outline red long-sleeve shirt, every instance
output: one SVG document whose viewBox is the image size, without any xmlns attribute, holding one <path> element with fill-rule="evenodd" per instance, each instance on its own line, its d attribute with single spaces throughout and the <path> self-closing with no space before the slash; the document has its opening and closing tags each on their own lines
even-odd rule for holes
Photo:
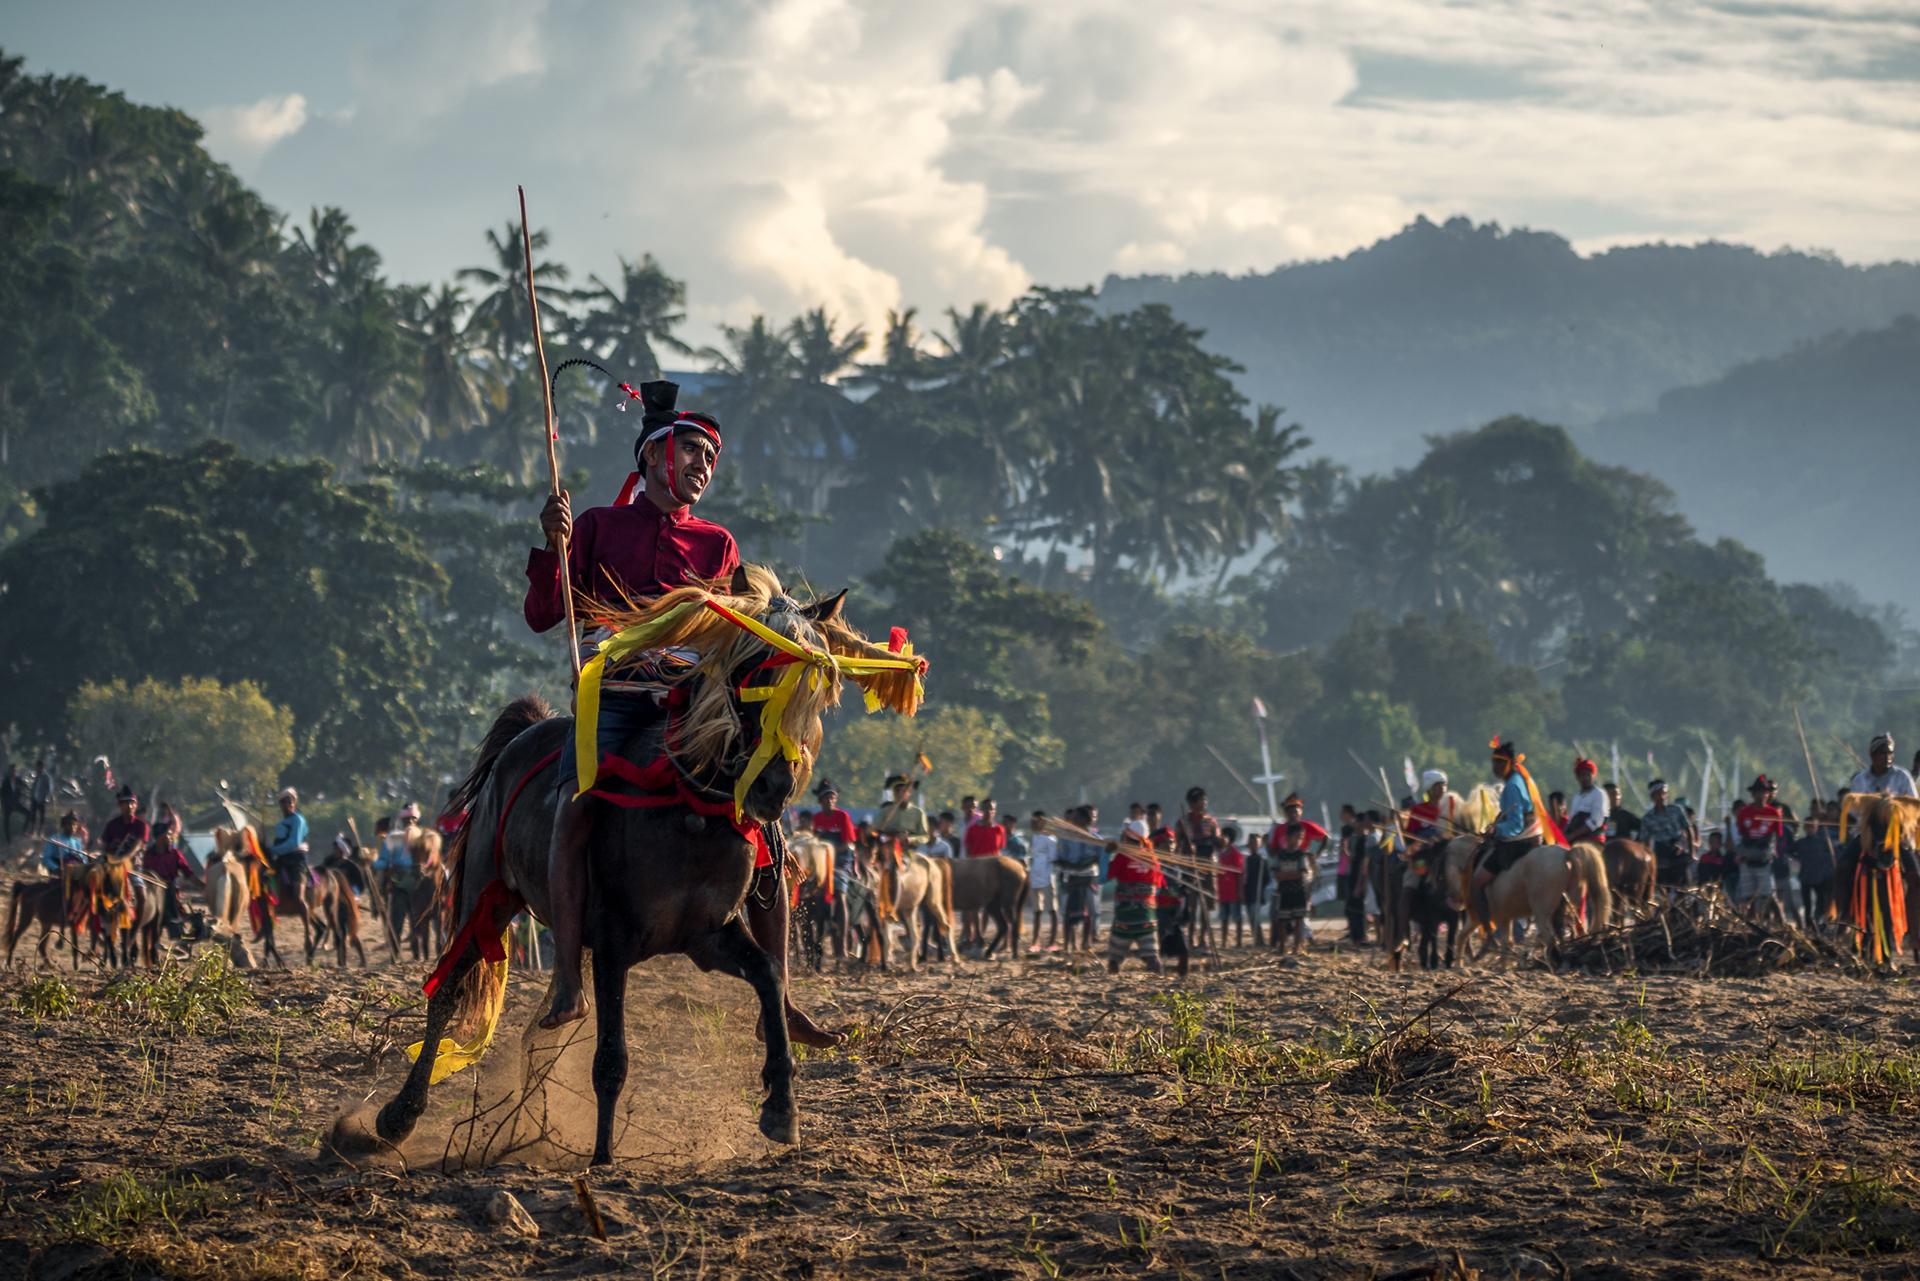
<svg viewBox="0 0 1920 1281">
<path fill-rule="evenodd" d="M 571 587 L 592 600 L 612 605 L 649 599 L 691 582 L 728 576 L 740 565 L 737 544 L 725 528 L 695 516 L 686 507 L 666 513 L 643 495 L 626 505 L 590 508 L 577 517 L 568 546 Z M 557 555 L 549 548 L 532 549 L 525 569 L 529 585 L 522 610 L 533 631 L 542 633 L 565 619 Z"/>
<path fill-rule="evenodd" d="M 811 821 L 812 829 L 817 835 L 838 840 L 847 845 L 855 844 L 857 837 L 856 829 L 850 813 L 836 807 L 831 809 L 821 809 L 813 815 Z"/>
</svg>

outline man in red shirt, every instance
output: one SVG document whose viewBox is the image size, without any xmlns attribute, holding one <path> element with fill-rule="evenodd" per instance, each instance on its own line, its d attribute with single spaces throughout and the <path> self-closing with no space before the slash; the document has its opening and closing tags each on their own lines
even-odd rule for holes
<svg viewBox="0 0 1920 1281">
<path fill-rule="evenodd" d="M 1749 787 L 1750 802 L 1736 810 L 1734 817 L 1735 837 L 1735 858 L 1738 868 L 1734 898 L 1736 905 L 1752 911 L 1761 899 L 1774 898 L 1776 890 L 1773 869 L 1775 848 L 1783 832 L 1783 813 L 1770 799 L 1771 782 L 1762 774 Z"/>
<path fill-rule="evenodd" d="M 136 794 L 130 785 L 123 785 L 116 794 L 118 814 L 104 825 L 101 837 L 101 850 L 109 856 L 125 856 L 129 854 L 143 852 L 151 836 L 149 823 L 138 815 L 139 803 Z"/>
<path fill-rule="evenodd" d="M 857 875 L 858 833 L 852 815 L 837 806 L 838 794 L 833 783 L 824 779 L 814 791 L 821 808 L 811 818 L 811 828 L 815 835 L 826 841 L 833 850 L 832 884 L 834 893 L 833 924 L 837 958 L 851 955 L 851 917 L 848 907 L 852 879 Z"/>
<path fill-rule="evenodd" d="M 548 497 L 539 519 L 549 547 L 532 549 L 526 566 L 525 620 L 535 632 L 545 632 L 565 618 L 557 548 L 566 545 L 570 585 L 579 597 L 611 607 L 656 597 L 674 588 L 728 576 L 741 564 L 735 541 L 727 529 L 691 514 L 713 476 L 722 444 L 717 420 L 708 414 L 676 411 L 677 385 L 658 380 L 642 385 L 643 430 L 634 447 L 637 472 L 630 474 L 613 505 L 586 510 L 575 522 L 567 490 Z M 556 958 L 553 1004 L 540 1026 L 552 1028 L 585 1015 L 580 991 L 581 937 L 586 877 L 584 854 L 597 804 L 591 797 L 574 797 L 577 776 L 574 752 L 560 756 L 560 801 L 557 805 L 548 868 Z M 609 680 L 604 683 L 598 719 L 598 750 L 620 753 L 661 714 L 655 693 L 632 683 Z M 746 909 L 748 927 L 785 977 L 788 897 L 777 892 L 765 907 L 749 894 Z M 821 1030 L 788 1000 L 787 1017 L 792 1038 L 810 1046 L 834 1045 L 842 1038 Z M 590 654 L 608 635 L 587 610 L 582 648 Z"/>
<path fill-rule="evenodd" d="M 973 825 L 966 830 L 964 837 L 965 852 L 968 857 L 992 857 L 1005 853 L 1008 841 L 1007 830 L 997 821 L 995 801 L 989 797 L 981 803 L 978 816 Z"/>
</svg>

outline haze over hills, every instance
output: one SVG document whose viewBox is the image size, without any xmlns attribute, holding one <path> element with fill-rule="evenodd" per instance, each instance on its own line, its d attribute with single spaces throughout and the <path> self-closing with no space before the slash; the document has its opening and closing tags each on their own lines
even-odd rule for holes
<svg viewBox="0 0 1920 1281">
<path fill-rule="evenodd" d="M 1596 457 L 1660 476 L 1679 493 L 1681 509 L 1704 535 L 1736 537 L 1764 555 L 1774 575 L 1787 580 L 1848 582 L 1870 600 L 1889 601 L 1920 614 L 1920 567 L 1907 514 L 1913 505 L 1915 440 L 1920 433 L 1920 320 L 1909 314 L 1882 328 L 1812 340 L 1781 356 L 1745 363 L 1707 384 L 1666 392 L 1652 410 L 1609 418 L 1575 435 L 1581 446 Z"/>
<path fill-rule="evenodd" d="M 1639 245 L 1583 256 L 1559 235 L 1454 219 L 1439 225 L 1423 217 L 1393 236 L 1339 259 L 1286 266 L 1267 274 L 1109 277 L 1098 291 L 1102 305 L 1116 309 L 1163 301 L 1185 322 L 1206 329 L 1208 345 L 1246 366 L 1239 385 L 1256 400 L 1284 406 L 1332 458 L 1364 471 L 1398 466 L 1418 453 L 1423 435 L 1459 430 L 1514 412 L 1580 429 L 1609 417 L 1651 410 L 1667 391 L 1711 382 L 1742 363 L 1778 356 L 1839 331 L 1880 329 L 1904 313 L 1920 313 L 1920 264 L 1851 265 L 1823 253 L 1764 252 L 1732 244 Z M 1848 414 L 1844 397 L 1828 406 L 1837 418 Z"/>
</svg>

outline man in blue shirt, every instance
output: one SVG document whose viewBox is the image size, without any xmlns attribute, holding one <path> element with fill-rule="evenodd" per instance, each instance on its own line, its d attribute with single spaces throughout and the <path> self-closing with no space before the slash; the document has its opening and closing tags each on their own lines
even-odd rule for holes
<svg viewBox="0 0 1920 1281">
<path fill-rule="evenodd" d="M 1512 742 L 1496 740 L 1492 750 L 1492 772 L 1502 783 L 1498 815 L 1485 843 L 1472 878 L 1473 903 L 1479 918 L 1484 921 L 1492 919 L 1486 889 L 1493 880 L 1537 845 L 1540 840 L 1540 823 L 1527 780 L 1519 765 L 1519 755 Z"/>
<path fill-rule="evenodd" d="M 290 786 L 281 792 L 278 800 L 283 814 L 268 843 L 267 851 L 283 880 L 297 897 L 304 888 L 306 878 L 309 832 L 307 820 L 298 811 L 298 793 Z"/>
<path fill-rule="evenodd" d="M 51 876 L 61 876 L 63 867 L 70 862 L 83 864 L 86 860 L 84 844 L 78 833 L 79 821 L 76 813 L 70 811 L 61 818 L 59 834 L 49 835 L 45 840 L 41 855 L 43 869 Z"/>
</svg>

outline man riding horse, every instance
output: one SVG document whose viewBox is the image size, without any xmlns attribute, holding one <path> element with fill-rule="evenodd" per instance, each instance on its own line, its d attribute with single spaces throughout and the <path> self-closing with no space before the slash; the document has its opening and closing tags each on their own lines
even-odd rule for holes
<svg viewBox="0 0 1920 1281">
<path fill-rule="evenodd" d="M 1500 873 L 1511 867 L 1541 842 L 1542 818 L 1536 790 L 1524 767 L 1524 757 L 1511 741 L 1495 740 L 1491 746 L 1491 766 L 1494 776 L 1502 782 L 1498 816 L 1478 856 L 1471 884 L 1474 908 L 1480 920 L 1491 920 L 1492 914 L 1486 890 Z"/>
<path fill-rule="evenodd" d="M 530 551 L 524 616 L 534 632 L 546 632 L 566 617 L 558 549 L 566 548 L 568 577 L 578 600 L 612 610 L 657 597 L 673 589 L 726 578 L 741 566 L 737 546 L 727 529 L 692 514 L 713 476 L 722 445 L 718 420 L 706 413 L 676 411 L 678 385 L 660 380 L 642 385 L 643 427 L 633 449 L 637 466 L 612 505 L 588 509 L 575 522 L 567 490 L 550 495 L 539 518 L 549 546 Z M 553 1003 L 540 1025 L 549 1028 L 584 1017 L 580 984 L 583 919 L 587 879 L 584 855 L 600 803 L 589 794 L 577 795 L 578 773 L 574 752 L 563 753 L 548 864 L 556 955 Z M 687 665 L 684 656 L 662 650 L 650 656 L 649 671 L 624 671 L 602 683 L 597 723 L 597 749 L 602 755 L 623 753 L 639 735 L 662 720 L 672 672 Z M 746 910 L 748 929 L 785 978 L 788 922 L 787 895 L 749 893 Z M 834 1046 L 842 1037 L 819 1028 L 789 1000 L 785 1016 L 793 1039 L 811 1046 Z M 583 654 L 594 654 L 609 634 L 589 616 L 584 621 Z"/>
</svg>

